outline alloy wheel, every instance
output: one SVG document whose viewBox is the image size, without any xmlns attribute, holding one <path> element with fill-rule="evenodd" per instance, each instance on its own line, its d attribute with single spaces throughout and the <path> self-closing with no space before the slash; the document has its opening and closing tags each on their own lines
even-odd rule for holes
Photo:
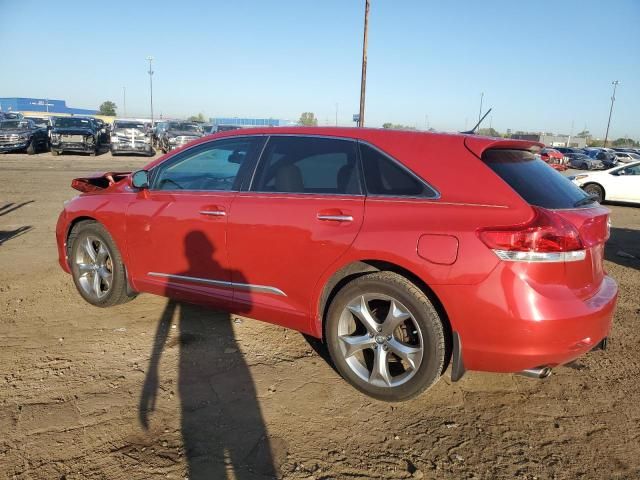
<svg viewBox="0 0 640 480">
<path fill-rule="evenodd" d="M 408 309 L 396 299 L 383 294 L 364 294 L 355 298 L 348 303 L 342 312 L 338 324 L 338 340 L 339 348 L 347 365 L 359 378 L 376 387 L 396 387 L 409 381 L 419 369 L 422 362 L 424 351 L 424 344 L 420 327 Z"/>
<path fill-rule="evenodd" d="M 75 263 L 77 268 L 78 282 L 80 286 L 86 294 L 96 299 L 103 299 L 110 291 L 113 279 L 113 265 L 112 256 L 106 244 L 102 240 L 95 236 L 88 235 L 82 241 L 76 250 L 75 257 Z"/>
</svg>

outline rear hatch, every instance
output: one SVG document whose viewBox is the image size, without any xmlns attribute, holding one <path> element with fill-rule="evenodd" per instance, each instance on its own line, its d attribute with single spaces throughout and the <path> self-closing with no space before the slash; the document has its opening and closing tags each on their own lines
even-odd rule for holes
<svg viewBox="0 0 640 480">
<path fill-rule="evenodd" d="M 527 262 L 530 267 L 527 273 L 532 275 L 532 280 L 548 285 L 561 280 L 579 297 L 585 299 L 596 293 L 602 283 L 604 275 L 604 245 L 609 236 L 609 210 L 601 206 L 565 177 L 554 170 L 530 151 L 509 149 L 488 149 L 482 155 L 482 160 L 532 207 L 532 219 L 522 225 L 489 227 L 479 232 L 480 238 L 502 258 L 511 261 Z"/>
</svg>

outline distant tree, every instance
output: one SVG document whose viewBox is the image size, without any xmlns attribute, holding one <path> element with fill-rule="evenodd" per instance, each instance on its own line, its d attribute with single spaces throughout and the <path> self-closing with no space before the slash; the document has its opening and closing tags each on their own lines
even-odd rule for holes
<svg viewBox="0 0 640 480">
<path fill-rule="evenodd" d="M 411 126 L 399 124 L 395 124 L 388 122 L 386 122 L 381 126 L 385 129 L 406 130 L 416 130 L 416 128 Z"/>
<path fill-rule="evenodd" d="M 619 138 L 613 141 L 612 142 L 612 146 L 615 147 L 636 147 L 640 146 L 640 143 L 630 138 Z"/>
<path fill-rule="evenodd" d="M 307 126 L 316 126 L 318 125 L 318 121 L 313 112 L 303 112 L 300 117 L 299 122 L 300 125 Z"/>
<path fill-rule="evenodd" d="M 115 103 L 111 101 L 105 101 L 100 105 L 99 109 L 99 113 L 100 115 L 109 116 L 116 116 L 116 111 L 117 107 Z"/>
<path fill-rule="evenodd" d="M 587 146 L 592 147 L 601 147 L 604 145 L 604 141 L 603 140 L 593 139 L 589 139 L 591 140 L 587 141 Z"/>
<path fill-rule="evenodd" d="M 588 130 L 584 130 L 574 135 L 577 137 L 584 138 L 592 136 Z"/>
<path fill-rule="evenodd" d="M 482 128 L 477 131 L 478 135 L 494 137 L 501 137 L 501 135 L 498 131 L 491 127 L 489 128 Z"/>
<path fill-rule="evenodd" d="M 196 122 L 200 122 L 204 123 L 206 120 L 203 114 L 201 113 L 197 114 L 199 115 L 195 115 L 188 118 L 189 121 Z"/>
</svg>

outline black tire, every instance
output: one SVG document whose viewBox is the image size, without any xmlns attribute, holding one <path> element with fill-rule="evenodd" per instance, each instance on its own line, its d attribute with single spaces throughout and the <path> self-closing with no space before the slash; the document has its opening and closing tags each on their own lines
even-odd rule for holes
<svg viewBox="0 0 640 480">
<path fill-rule="evenodd" d="M 51 153 L 53 156 L 57 156 L 60 155 L 61 152 L 52 148 L 51 149 Z"/>
<path fill-rule="evenodd" d="M 605 193 L 603 188 L 599 184 L 591 183 L 584 186 L 583 189 L 587 194 L 594 196 L 599 203 L 602 203 L 605 199 Z"/>
<path fill-rule="evenodd" d="M 404 401 L 419 395 L 437 382 L 442 373 L 446 355 L 444 327 L 439 315 L 426 295 L 406 278 L 392 272 L 376 272 L 358 277 L 347 284 L 339 291 L 330 304 L 324 326 L 326 343 L 332 360 L 339 373 L 358 390 L 376 399 L 391 402 Z M 349 364 L 346 357 L 351 358 L 355 355 L 345 355 L 341 346 L 345 344 L 338 333 L 342 321 L 353 313 L 346 307 L 361 298 L 376 297 L 378 295 L 397 302 L 410 313 L 410 318 L 400 323 L 398 328 L 410 330 L 421 339 L 415 346 L 419 346 L 422 350 L 420 363 L 418 367 L 409 371 L 412 376 L 397 385 L 390 385 L 398 376 L 394 377 L 389 366 L 399 366 L 399 358 L 393 354 L 392 341 L 397 340 L 395 326 L 392 335 L 386 337 L 390 346 L 384 341 L 386 334 L 375 334 L 373 346 L 358 351 L 363 361 L 358 368 L 365 367 L 367 362 L 365 351 L 370 350 L 369 363 L 375 362 L 374 358 L 384 346 L 385 358 L 397 363 L 385 365 L 392 381 L 383 386 L 372 385 L 372 373 L 367 381 Z M 362 339 L 373 334 L 364 332 L 350 334 Z M 378 327 L 377 332 L 385 331 Z M 372 302 L 381 302 L 375 298 Z"/>
<path fill-rule="evenodd" d="M 110 234 L 100 223 L 93 221 L 85 221 L 76 225 L 72 230 L 67 241 L 70 248 L 68 256 L 74 282 L 79 293 L 88 303 L 98 307 L 108 307 L 125 303 L 135 298 L 138 295 L 129 288 L 126 276 L 126 269 L 118 249 Z M 103 267 L 97 270 L 103 270 L 110 275 L 110 283 L 107 289 L 107 282 L 102 278 L 97 282 L 101 295 L 95 293 L 93 277 L 89 278 L 91 274 L 85 267 L 83 276 L 80 265 L 85 263 L 83 259 L 87 258 L 86 249 L 89 241 L 94 249 L 98 246 L 104 247 L 108 255 L 104 257 Z M 100 248 L 94 251 L 95 258 L 100 258 Z M 93 275 L 98 275 L 98 271 L 93 271 Z"/>
<path fill-rule="evenodd" d="M 26 151 L 28 155 L 33 155 L 37 153 L 37 148 L 36 139 L 34 138 L 33 137 L 26 150 Z"/>
<path fill-rule="evenodd" d="M 590 169 L 589 168 L 587 164 L 586 163 L 582 163 L 581 168 L 581 169 L 586 170 Z"/>
</svg>

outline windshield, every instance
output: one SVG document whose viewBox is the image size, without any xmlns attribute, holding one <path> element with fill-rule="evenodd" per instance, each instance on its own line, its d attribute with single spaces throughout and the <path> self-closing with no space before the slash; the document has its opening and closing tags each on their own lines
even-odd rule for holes
<svg viewBox="0 0 640 480">
<path fill-rule="evenodd" d="M 137 129 L 143 130 L 145 127 L 144 123 L 138 122 L 131 122 L 133 121 L 127 122 L 117 121 L 115 122 L 114 123 L 114 128 Z"/>
<path fill-rule="evenodd" d="M 201 133 L 201 129 L 198 125 L 194 124 L 186 123 L 172 123 L 169 125 L 169 129 L 174 130 L 192 132 L 197 133 Z"/>
<path fill-rule="evenodd" d="M 54 121 L 56 127 L 61 128 L 75 128 L 73 127 L 82 128 L 91 128 L 91 122 L 89 119 L 81 118 L 61 117 L 57 117 Z"/>
<path fill-rule="evenodd" d="M 0 130 L 1 130 L 24 129 L 29 128 L 29 123 L 27 121 L 13 120 L 11 121 L 4 121 L 0 122 Z"/>
</svg>

